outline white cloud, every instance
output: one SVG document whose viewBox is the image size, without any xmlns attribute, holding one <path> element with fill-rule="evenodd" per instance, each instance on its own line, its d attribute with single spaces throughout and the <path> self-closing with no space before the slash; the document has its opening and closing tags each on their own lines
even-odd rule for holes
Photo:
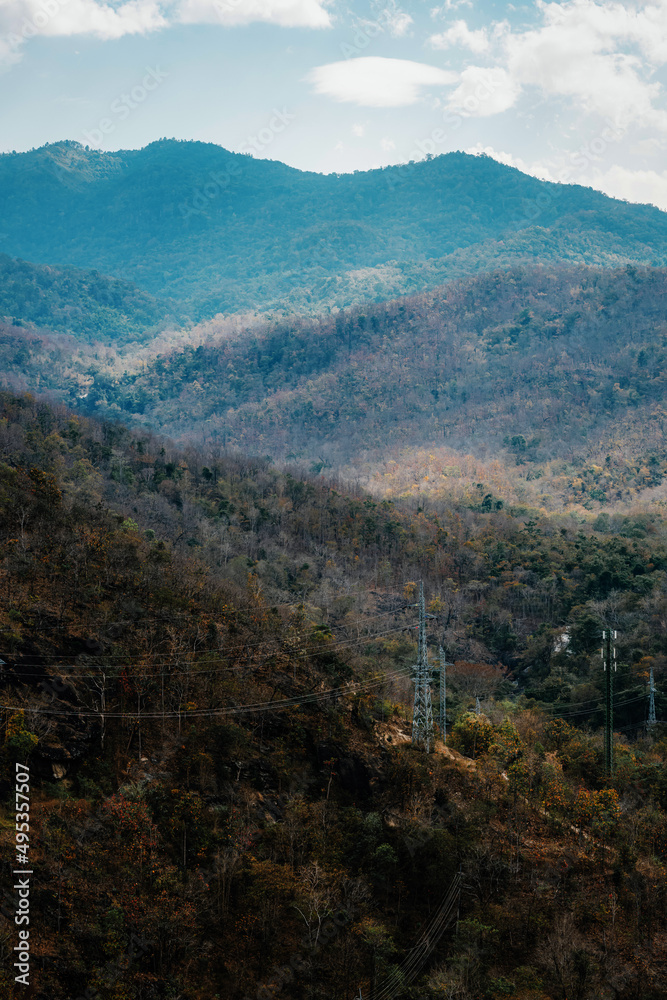
<svg viewBox="0 0 667 1000">
<path fill-rule="evenodd" d="M 357 23 L 357 32 L 355 38 L 357 51 L 365 48 L 369 41 L 386 32 L 392 37 L 397 38 L 405 36 L 414 19 L 393 2 L 389 5 L 383 3 L 383 0 L 377 0 L 372 6 L 376 15 L 374 19 L 360 18 Z"/>
<path fill-rule="evenodd" d="M 475 54 L 488 56 L 495 65 L 497 100 L 483 100 L 484 110 L 475 114 L 492 114 L 505 110 L 515 102 L 523 88 L 537 88 L 548 98 L 563 98 L 585 113 L 599 115 L 617 121 L 667 131 L 667 112 L 659 105 L 664 91 L 651 72 L 667 61 L 667 0 L 658 0 L 633 6 L 589 0 L 567 0 L 560 2 L 536 1 L 541 21 L 535 28 L 512 30 L 507 21 L 496 22 L 478 30 L 470 30 L 465 20 L 456 20 L 444 31 L 429 38 L 433 48 L 466 48 Z M 468 66 L 451 105 L 463 107 L 463 102 L 471 99 L 482 69 Z"/>
<path fill-rule="evenodd" d="M 383 10 L 383 18 L 392 37 L 403 37 L 413 23 L 413 18 L 406 12 L 397 8 Z"/>
<path fill-rule="evenodd" d="M 448 99 L 447 106 L 452 110 L 462 112 L 471 117 L 483 117 L 501 113 L 514 105 L 520 92 L 520 87 L 508 72 L 498 66 L 491 69 L 477 66 L 469 66 L 460 75 L 460 84 Z"/>
<path fill-rule="evenodd" d="M 614 165 L 604 172 L 597 172 L 587 183 L 613 197 L 619 198 L 638 203 L 650 203 L 667 212 L 667 171 L 659 172 L 652 170 L 631 170 L 618 165 Z"/>
<path fill-rule="evenodd" d="M 463 6 L 472 7 L 472 0 L 445 0 L 443 6 L 431 8 L 430 15 L 434 19 L 441 16 L 445 13 L 459 8 Z"/>
<path fill-rule="evenodd" d="M 133 34 L 144 34 L 164 28 L 175 22 L 215 23 L 225 26 L 263 21 L 287 27 L 302 27 L 321 28 L 331 26 L 330 18 L 320 0 L 174 0 L 134 0 L 118 3 L 107 3 L 96 0 L 0 0 L 0 67 L 6 68 L 19 61 L 23 44 L 35 35 L 57 36 L 90 35 L 107 41 Z"/>
<path fill-rule="evenodd" d="M 636 43 L 650 59 L 660 62 L 667 60 L 667 3 L 663 0 L 646 4 L 637 4 L 633 7 L 619 3 L 602 3 L 597 0 L 571 0 L 565 3 L 548 2 L 538 2 L 548 25 L 568 24 L 571 30 L 589 32 L 601 39 L 611 41 L 626 41 Z"/>
<path fill-rule="evenodd" d="M 106 40 L 118 38 L 128 34 L 144 33 L 165 27 L 168 23 L 156 0 L 132 0 L 115 6 L 90 0 L 52 0 L 48 4 L 42 0 L 10 0 L 0 5 L 0 32 L 5 43 L 15 52 L 23 42 L 36 35 L 61 36 L 88 34 Z"/>
<path fill-rule="evenodd" d="M 396 145 L 394 141 L 388 138 L 382 138 L 380 143 L 382 150 L 388 152 L 396 149 Z"/>
<path fill-rule="evenodd" d="M 446 49 L 456 45 L 470 49 L 473 53 L 480 54 L 486 52 L 491 48 L 487 30 L 483 28 L 478 30 L 470 30 L 464 20 L 456 20 L 453 25 L 444 32 L 431 36 L 429 40 L 431 45 L 437 49 Z"/>
<path fill-rule="evenodd" d="M 7 38 L 0 36 L 0 70 L 5 70 L 19 61 L 21 57 L 20 48 L 22 41 L 18 36 L 14 42 Z"/>
<path fill-rule="evenodd" d="M 494 147 L 478 142 L 475 146 L 467 148 L 465 152 L 474 155 L 484 154 L 507 166 L 511 166 L 516 168 L 524 173 L 529 174 L 543 180 L 553 181 L 556 179 L 547 165 L 542 163 L 536 162 L 532 164 L 527 164 L 523 159 L 508 152 L 496 150 Z"/>
<path fill-rule="evenodd" d="M 364 128 L 363 124 L 356 123 L 352 125 L 352 132 L 354 136 L 359 137 L 364 137 Z"/>
<path fill-rule="evenodd" d="M 284 27 L 326 28 L 331 26 L 331 19 L 320 0 L 181 0 L 177 12 L 178 20 L 184 23 L 215 23 L 230 27 L 257 22 L 268 22 Z"/>
<path fill-rule="evenodd" d="M 503 37 L 504 65 L 517 86 L 537 86 L 550 95 L 573 99 L 585 112 L 595 113 L 622 121 L 637 120 L 646 125 L 667 127 L 667 114 L 653 105 L 661 91 L 660 84 L 644 80 L 644 63 L 638 56 L 626 50 L 629 45 L 638 44 L 645 56 L 649 53 L 660 62 L 667 60 L 667 0 L 659 0 L 659 7 L 644 7 L 631 12 L 617 3 L 599 3 L 594 0 L 571 0 L 565 3 L 538 3 L 545 23 L 539 28 L 521 32 L 509 32 Z"/>
<path fill-rule="evenodd" d="M 614 165 L 604 171 L 595 168 L 584 174 L 574 175 L 571 166 L 555 168 L 555 164 L 549 164 L 537 161 L 529 164 L 514 154 L 497 150 L 491 146 L 479 142 L 474 146 L 467 148 L 465 152 L 475 155 L 485 154 L 503 164 L 514 167 L 541 180 L 574 183 L 592 187 L 612 197 L 640 204 L 651 204 L 667 212 L 667 171 L 659 172 L 652 170 L 632 170 L 619 165 Z"/>
<path fill-rule="evenodd" d="M 484 145 L 479 141 L 475 146 L 467 148 L 464 152 L 473 155 L 487 155 L 501 163 L 510 166 L 523 170 L 522 161 L 510 153 L 495 150 L 492 146 Z"/>
<path fill-rule="evenodd" d="M 316 92 L 342 102 L 352 102 L 363 106 L 380 107 L 398 107 L 414 104 L 419 98 L 422 88 L 430 86 L 445 86 L 458 80 L 459 75 L 430 65 L 406 60 L 378 57 L 361 57 L 334 63 L 314 68 L 305 79 L 314 84 Z"/>
</svg>

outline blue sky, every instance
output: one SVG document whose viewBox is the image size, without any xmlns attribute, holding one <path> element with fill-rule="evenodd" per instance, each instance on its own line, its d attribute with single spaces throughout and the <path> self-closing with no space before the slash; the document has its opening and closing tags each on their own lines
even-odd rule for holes
<svg viewBox="0 0 667 1000">
<path fill-rule="evenodd" d="M 205 140 L 305 169 L 329 172 L 362 169 L 456 149 L 485 152 L 540 177 L 591 185 L 618 197 L 667 207 L 665 66 L 667 62 L 667 1 L 602 3 L 591 0 L 505 4 L 464 0 L 353 0 L 120 0 L 0 0 L 0 144 L 3 150 L 21 150 L 66 137 L 104 149 L 135 148 L 162 136 Z"/>
</svg>

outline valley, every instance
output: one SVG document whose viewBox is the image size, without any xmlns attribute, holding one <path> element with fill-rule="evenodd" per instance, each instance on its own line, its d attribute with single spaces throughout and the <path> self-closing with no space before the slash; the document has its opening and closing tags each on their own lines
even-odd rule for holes
<svg viewBox="0 0 667 1000">
<path fill-rule="evenodd" d="M 166 432 L 172 439 L 240 451 L 360 483 L 381 496 L 465 495 L 472 503 L 485 483 L 503 502 L 524 503 L 544 510 L 625 508 L 641 497 L 659 509 L 664 499 L 661 486 L 667 465 L 664 430 L 667 270 L 627 265 L 622 269 L 525 267 L 459 280 L 429 292 L 316 317 L 222 316 L 188 327 L 169 327 L 138 340 L 95 339 L 6 323 L 0 338 L 0 357 L 5 383 L 15 389 L 48 392 L 84 413 Z"/>
<path fill-rule="evenodd" d="M 484 157 L 455 152 L 402 166 L 349 174 L 314 174 L 206 144 L 160 140 L 142 149 L 100 152 L 69 141 L 0 157 L 0 710 L 0 842 L 10 858 L 15 838 L 13 783 L 17 763 L 30 770 L 31 972 L 37 1000 L 470 1000 L 662 1000 L 667 973 L 667 695 L 667 450 L 664 437 L 667 342 L 667 215 L 654 207 L 616 201 L 588 188 L 548 184 Z M 425 657 L 434 722 L 429 751 L 413 735 L 416 661 Z M 599 655 L 603 629 L 615 632 L 613 767 L 604 750 L 606 673 Z M 5 894 L 0 944 L 6 957 L 14 946 L 13 897 Z M 8 963 L 0 971 L 0 994 L 17 995 Z M 418 638 L 420 586 L 424 586 L 423 643 Z"/>
</svg>

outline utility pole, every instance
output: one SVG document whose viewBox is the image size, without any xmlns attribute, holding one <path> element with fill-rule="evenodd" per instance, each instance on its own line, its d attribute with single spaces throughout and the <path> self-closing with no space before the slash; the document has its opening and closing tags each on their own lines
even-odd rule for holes
<svg viewBox="0 0 667 1000">
<path fill-rule="evenodd" d="M 649 733 L 653 733 L 653 728 L 656 723 L 655 700 L 655 691 L 653 666 L 650 667 L 650 682 L 649 705 L 648 723 L 647 724 Z"/>
<path fill-rule="evenodd" d="M 439 648 L 440 666 L 440 726 L 442 735 L 443 743 L 446 743 L 446 659 L 444 650 L 441 645 Z"/>
<path fill-rule="evenodd" d="M 617 638 L 617 631 L 607 629 L 602 631 L 603 644 L 601 652 L 603 661 L 603 668 L 605 672 L 605 731 L 604 736 L 605 768 L 608 776 L 612 776 L 614 767 L 613 754 L 613 676 L 616 671 L 616 651 L 611 642 Z"/>
<path fill-rule="evenodd" d="M 415 674 L 415 683 L 412 734 L 412 745 L 423 745 L 427 753 L 430 751 L 434 733 L 431 697 L 431 688 L 426 635 L 426 617 L 423 587 L 423 582 L 420 582 L 419 601 L 419 620 L 418 663 L 414 666 Z"/>
</svg>

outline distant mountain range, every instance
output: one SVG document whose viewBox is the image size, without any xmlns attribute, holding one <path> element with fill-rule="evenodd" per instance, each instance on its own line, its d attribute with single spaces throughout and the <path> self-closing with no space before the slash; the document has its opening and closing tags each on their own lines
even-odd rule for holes
<svg viewBox="0 0 667 1000">
<path fill-rule="evenodd" d="M 419 291 L 454 278 L 527 261 L 614 266 L 626 263 L 667 265 L 667 214 L 653 207 L 617 201 L 586 187 L 546 183 L 485 156 L 451 153 L 416 163 L 344 175 L 302 172 L 281 163 L 233 153 L 213 144 L 160 140 L 140 150 L 101 152 L 69 141 L 0 156 L 0 252 L 40 264 L 91 269 L 135 285 L 154 296 L 176 299 L 197 320 L 219 312 L 253 309 L 318 310 Z"/>
<path fill-rule="evenodd" d="M 365 479 L 376 476 L 379 491 L 448 490 L 464 455 L 496 466 L 467 472 L 473 503 L 494 501 L 477 497 L 477 480 L 485 480 L 493 495 L 534 497 L 541 505 L 626 503 L 647 491 L 661 504 L 667 495 L 667 451 L 664 445 L 665 358 L 667 350 L 667 212 L 611 199 L 587 188 L 547 184 L 486 158 L 453 153 L 409 165 L 341 176 L 312 174 L 208 145 L 164 140 L 140 150 L 104 153 L 66 142 L 0 158 L 0 383 L 15 390 L 46 393 L 89 413 L 148 426 L 174 436 Z"/>
<path fill-rule="evenodd" d="M 67 143 L 0 159 L 0 384 L 22 393 L 0 391 L 0 673 L 4 723 L 0 767 L 3 812 L 30 776 L 30 859 L 39 875 L 34 895 L 35 995 L 43 998 L 106 997 L 257 998 L 386 996 L 490 998 L 607 997 L 665 1000 L 664 865 L 667 860 L 667 668 L 667 268 L 663 266 L 667 215 L 578 188 L 554 188 L 491 161 L 454 154 L 410 167 L 342 177 L 305 174 L 203 145 L 169 143 L 133 153 L 101 154 Z M 439 648 L 447 657 L 446 691 L 433 684 L 434 715 L 447 708 L 447 729 L 425 750 L 410 744 L 413 663 Z M 597 659 L 601 627 L 620 629 L 613 676 Z M 599 732 L 614 676 L 614 770 Z M 429 611 L 425 639 L 417 631 L 419 582 Z M 647 724 L 647 679 L 655 680 L 656 725 Z M 11 996 L 10 971 L 0 967 L 0 995 Z"/>
</svg>

